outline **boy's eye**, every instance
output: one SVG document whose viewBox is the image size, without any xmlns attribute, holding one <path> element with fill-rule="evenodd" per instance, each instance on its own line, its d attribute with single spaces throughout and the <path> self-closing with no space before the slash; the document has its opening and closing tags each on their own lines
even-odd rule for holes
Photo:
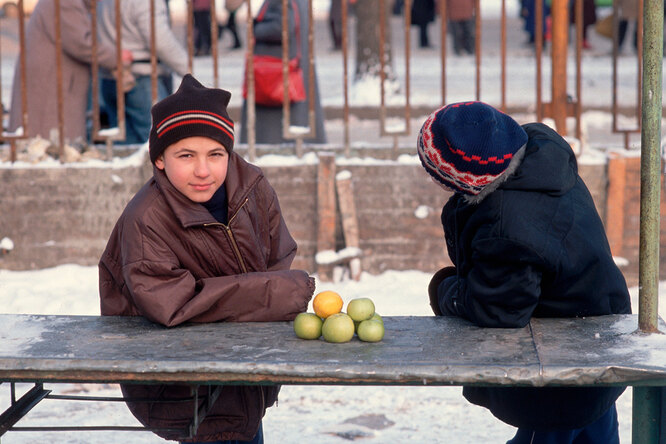
<svg viewBox="0 0 666 444">
<path fill-rule="evenodd" d="M 183 153 L 178 156 L 180 158 L 188 158 L 193 156 L 189 153 Z"/>
</svg>

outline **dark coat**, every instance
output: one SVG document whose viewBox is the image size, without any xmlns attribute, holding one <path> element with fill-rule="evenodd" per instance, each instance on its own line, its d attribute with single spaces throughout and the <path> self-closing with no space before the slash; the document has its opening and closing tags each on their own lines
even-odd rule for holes
<svg viewBox="0 0 666 444">
<path fill-rule="evenodd" d="M 575 155 L 565 140 L 547 126 L 537 123 L 523 126 L 529 137 L 524 158 L 514 173 L 494 191 L 475 205 L 456 192 L 443 208 L 442 218 L 449 255 L 455 267 L 455 275 L 445 278 L 438 287 L 439 306 L 444 314 L 461 316 L 482 327 L 524 327 L 532 317 L 583 317 L 631 312 L 629 295 L 624 277 L 614 262 L 601 220 L 588 190 L 578 174 Z M 518 427 L 541 430 L 581 427 L 599 418 L 621 394 L 623 388 L 495 388 L 465 387 L 463 394 L 471 402 L 489 408 L 499 419 Z"/>
<path fill-rule="evenodd" d="M 259 168 L 249 164 L 232 151 L 225 184 L 228 195 L 229 222 L 225 225 L 218 222 L 203 205 L 191 201 L 176 190 L 162 171 L 154 167 L 154 175 L 130 202 L 116 224 L 99 264 L 101 315 L 142 316 L 166 326 L 174 326 L 186 322 L 243 321 L 289 321 L 305 310 L 314 290 L 314 284 L 305 271 L 290 269 L 297 247 L 284 222 L 276 194 Z M 279 386 L 226 386 L 196 435 L 198 441 L 251 440 L 256 433 L 266 408 L 271 406 L 277 398 Z M 128 402 L 129 409 L 145 425 L 151 428 L 186 428 L 192 417 L 192 405 L 191 401 L 175 403 Z M 125 397 L 156 399 L 188 398 L 191 387 L 180 385 L 130 385 L 122 386 Z M 157 433 L 168 439 L 183 439 L 176 433 Z M 206 387 L 201 387 L 200 396 L 205 396 Z"/>
<path fill-rule="evenodd" d="M 422 26 L 434 21 L 435 13 L 435 0 L 414 0 L 412 4 L 411 14 L 411 25 L 417 25 Z"/>
<path fill-rule="evenodd" d="M 309 70 L 308 57 L 309 51 L 307 2 L 303 0 L 290 0 L 288 4 L 290 15 L 288 19 L 289 29 L 288 35 L 289 43 L 289 57 L 293 59 L 298 53 L 298 48 L 293 10 L 293 5 L 297 4 L 299 13 L 300 53 L 300 65 L 303 72 L 306 101 L 290 104 L 291 126 L 305 127 L 309 126 L 308 114 L 310 97 L 309 92 Z M 260 9 L 254 25 L 255 44 L 254 53 L 282 58 L 282 0 L 265 0 Z M 256 143 L 275 144 L 293 141 L 283 138 L 282 106 L 266 106 L 256 105 Z M 315 68 L 314 73 L 314 101 L 316 136 L 303 140 L 313 143 L 326 143 L 327 139 L 325 134 L 323 109 L 321 105 Z M 247 101 L 243 100 L 240 141 L 245 144 L 248 140 L 247 113 Z"/>
<path fill-rule="evenodd" d="M 447 9 L 446 11 L 448 20 L 455 21 L 462 21 L 473 20 L 475 13 L 475 0 L 447 0 Z"/>
</svg>

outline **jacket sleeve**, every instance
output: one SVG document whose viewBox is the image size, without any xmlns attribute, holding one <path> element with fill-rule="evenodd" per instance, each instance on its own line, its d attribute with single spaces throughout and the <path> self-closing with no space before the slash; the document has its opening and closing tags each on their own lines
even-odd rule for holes
<svg viewBox="0 0 666 444">
<path fill-rule="evenodd" d="M 468 272 L 445 278 L 439 285 L 438 290 L 439 307 L 443 314 L 456 315 L 467 319 L 479 326 L 504 328 L 523 327 L 528 323 L 539 300 L 542 274 L 539 268 L 540 258 L 530 249 L 511 241 L 500 239 L 489 239 L 474 242 L 473 266 Z"/>
<path fill-rule="evenodd" d="M 155 31 L 157 35 L 156 42 L 156 53 L 159 63 L 168 67 L 174 71 L 180 76 L 184 76 L 188 71 L 188 56 L 185 49 L 173 32 L 169 23 L 165 2 L 155 2 Z M 144 7 L 132 12 L 132 19 L 142 34 L 143 40 L 147 43 L 146 49 L 150 51 L 149 45 L 151 28 L 150 7 Z"/>
<path fill-rule="evenodd" d="M 290 321 L 299 313 L 305 311 L 314 291 L 314 282 L 304 270 L 286 270 L 249 273 L 200 279 L 196 279 L 188 270 L 178 267 L 175 261 L 141 261 L 127 265 L 122 270 L 133 301 L 143 316 L 155 322 L 168 326 L 174 326 L 187 321 L 200 322 L 233 321 Z"/>
<path fill-rule="evenodd" d="M 92 25 L 90 12 L 86 8 L 83 2 L 62 2 L 60 7 L 61 21 L 61 39 L 63 51 L 71 58 L 85 64 L 92 64 Z M 114 48 L 102 43 L 98 39 L 97 52 L 98 61 L 101 66 L 110 70 L 116 67 L 116 52 Z M 52 37 L 55 42 L 55 36 Z M 48 19 L 53 20 L 50 16 Z"/>
</svg>

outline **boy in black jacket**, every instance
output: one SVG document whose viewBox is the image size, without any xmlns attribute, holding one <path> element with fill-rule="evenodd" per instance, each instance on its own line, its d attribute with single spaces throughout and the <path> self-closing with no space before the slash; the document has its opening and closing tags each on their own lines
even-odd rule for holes
<svg viewBox="0 0 666 444">
<path fill-rule="evenodd" d="M 603 226 L 590 194 L 578 173 L 575 155 L 566 141 L 550 128 L 540 123 L 532 123 L 521 126 L 510 117 L 480 101 L 449 104 L 430 115 L 420 131 L 417 150 L 423 166 L 437 184 L 454 193 L 444 207 L 441 216 L 449 256 L 454 266 L 444 268 L 435 274 L 429 286 L 430 304 L 436 315 L 461 316 L 482 327 L 524 327 L 532 317 L 581 317 L 631 312 L 628 290 L 623 276 L 613 260 Z M 519 429 L 511 444 L 619 443 L 615 401 L 624 389 L 613 387 L 549 388 L 508 388 L 464 387 L 463 394 L 470 402 L 489 408 L 495 416 Z"/>
</svg>

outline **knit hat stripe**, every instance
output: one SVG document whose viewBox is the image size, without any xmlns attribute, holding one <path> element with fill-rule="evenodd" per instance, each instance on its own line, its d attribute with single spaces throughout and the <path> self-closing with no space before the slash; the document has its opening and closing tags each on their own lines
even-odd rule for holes
<svg viewBox="0 0 666 444">
<path fill-rule="evenodd" d="M 234 135 L 225 128 L 212 122 L 205 120 L 198 120 L 192 119 L 194 120 L 189 120 L 177 122 L 166 128 L 162 132 L 157 135 L 158 139 L 164 135 L 169 131 L 173 129 L 184 125 L 195 124 L 203 124 L 212 126 L 217 128 L 224 132 L 233 140 Z"/>
<path fill-rule="evenodd" d="M 166 120 L 172 119 L 178 116 L 186 114 L 205 114 L 213 117 L 220 120 L 222 124 L 225 123 L 233 129 L 234 123 L 230 120 L 225 118 L 221 115 L 206 111 L 197 109 L 193 110 L 186 110 L 174 113 L 164 119 L 156 125 L 156 131 L 160 132 L 160 128 L 164 125 Z"/>
<path fill-rule="evenodd" d="M 195 123 L 206 123 L 224 130 L 228 134 L 233 138 L 234 129 L 233 125 L 230 125 L 220 118 L 215 117 L 211 115 L 198 112 L 189 112 L 185 113 L 176 113 L 180 116 L 173 117 L 176 115 L 171 116 L 158 125 L 156 131 L 159 138 L 169 129 L 173 128 L 173 124 L 177 122 L 186 120 Z"/>
</svg>

